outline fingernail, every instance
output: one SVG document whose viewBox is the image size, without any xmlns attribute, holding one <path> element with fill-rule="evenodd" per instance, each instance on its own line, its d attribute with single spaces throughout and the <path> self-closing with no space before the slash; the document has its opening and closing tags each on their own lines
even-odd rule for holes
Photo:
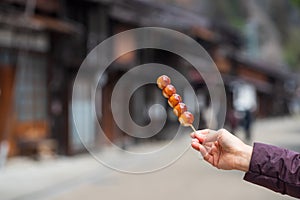
<svg viewBox="0 0 300 200">
<path fill-rule="evenodd" d="M 190 143 L 193 145 L 191 146 L 198 147 L 199 147 L 199 143 L 195 142 Z"/>
<path fill-rule="evenodd" d="M 198 139 L 192 139 L 192 143 L 199 143 Z"/>
</svg>

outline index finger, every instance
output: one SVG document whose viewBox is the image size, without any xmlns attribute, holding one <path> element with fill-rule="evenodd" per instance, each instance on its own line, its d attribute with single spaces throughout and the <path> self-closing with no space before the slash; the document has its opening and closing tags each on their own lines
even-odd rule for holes
<svg viewBox="0 0 300 200">
<path fill-rule="evenodd" d="M 193 138 L 195 138 L 197 134 L 207 135 L 209 133 L 210 129 L 204 129 L 202 130 L 198 130 L 195 132 L 193 132 L 189 135 Z"/>
<path fill-rule="evenodd" d="M 195 138 L 200 139 L 204 142 L 202 143 L 209 142 L 213 142 L 217 141 L 221 133 L 217 131 L 209 129 L 203 129 L 205 130 L 200 130 L 195 133 L 194 136 Z"/>
</svg>

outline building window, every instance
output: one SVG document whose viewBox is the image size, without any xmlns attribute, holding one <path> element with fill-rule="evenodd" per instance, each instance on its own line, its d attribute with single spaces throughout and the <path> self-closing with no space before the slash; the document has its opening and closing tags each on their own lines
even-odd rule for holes
<svg viewBox="0 0 300 200">
<path fill-rule="evenodd" d="M 18 120 L 23 121 L 37 121 L 46 120 L 47 116 L 47 96 L 46 89 L 47 91 L 46 82 L 47 78 L 46 73 L 46 60 L 44 56 L 35 54 L 27 53 L 19 53 L 18 57 L 16 69 L 15 102 L 15 106 Z"/>
</svg>

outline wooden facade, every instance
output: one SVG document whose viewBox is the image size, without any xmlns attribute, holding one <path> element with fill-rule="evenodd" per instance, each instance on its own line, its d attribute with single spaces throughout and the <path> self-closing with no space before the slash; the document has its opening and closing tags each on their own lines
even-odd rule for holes
<svg viewBox="0 0 300 200">
<path fill-rule="evenodd" d="M 65 111 L 65 106 L 63 101 L 59 101 L 52 96 L 57 94 L 53 91 L 58 83 L 57 77 L 62 81 L 66 78 L 63 74 L 65 62 L 62 62 L 64 54 L 57 55 L 58 51 L 55 48 L 56 44 L 62 44 L 60 39 L 66 39 L 66 37 L 75 36 L 79 30 L 76 24 L 70 23 L 53 16 L 57 15 L 60 10 L 60 1 L 36 1 L 35 5 L 28 4 L 28 1 L 2 1 L 0 5 L 2 9 L 0 13 L 1 18 L 0 23 L 0 83 L 1 93 L 0 108 L 1 112 L 0 133 L 0 141 L 8 141 L 9 145 L 9 155 L 32 155 L 36 157 L 39 151 L 43 151 L 47 148 L 66 153 L 65 146 L 62 141 L 67 141 L 63 138 L 67 129 L 61 131 L 60 123 L 65 127 L 66 118 L 59 122 L 53 116 L 63 115 Z M 61 92 L 62 96 L 68 98 L 67 89 Z"/>
<path fill-rule="evenodd" d="M 183 9 L 170 7 L 149 1 L 137 0 L 128 0 L 112 1 L 104 0 L 94 1 L 64 0 L 64 10 L 60 1 L 46 1 L 40 0 L 31 14 L 28 18 L 28 25 L 24 25 L 20 19 L 25 14 L 20 12 L 17 18 L 10 15 L 6 19 L 16 19 L 13 21 L 0 21 L 2 32 L 24 33 L 20 38 L 29 38 L 29 41 L 36 41 L 32 37 L 39 38 L 39 42 L 25 43 L 9 43 L 10 47 L 0 39 L 0 55 L 7 51 L 12 52 L 11 61 L 7 64 L 5 58 L 0 57 L 0 84 L 1 88 L 0 115 L 0 140 L 10 140 L 11 155 L 25 153 L 28 149 L 25 145 L 33 143 L 34 149 L 37 142 L 47 139 L 55 140 L 57 153 L 70 155 L 85 150 L 77 137 L 71 114 L 73 84 L 80 65 L 87 53 L 102 41 L 110 36 L 122 31 L 138 27 L 149 26 L 156 26 L 170 28 L 183 32 L 198 41 L 209 53 L 215 62 L 224 80 L 228 102 L 231 104 L 232 98 L 231 83 L 235 81 L 244 81 L 252 85 L 256 88 L 259 107 L 257 111 L 257 116 L 262 117 L 287 114 L 287 105 L 289 101 L 289 93 L 284 89 L 286 78 L 289 74 L 269 67 L 268 63 L 252 62 L 242 57 L 239 53 L 242 39 L 239 34 L 227 27 L 216 27 L 206 19 Z M 101 105 L 96 105 L 100 111 L 99 120 L 108 138 L 112 141 L 124 141 L 127 137 L 115 124 L 110 107 L 111 94 L 115 83 L 130 68 L 143 63 L 156 62 L 172 66 L 191 80 L 196 90 L 206 96 L 208 95 L 203 79 L 194 75 L 190 65 L 169 52 L 148 50 L 131 53 L 121 58 L 106 71 L 107 80 L 100 84 L 98 91 Z M 17 58 L 21 52 L 25 52 L 25 58 L 34 61 L 30 66 L 45 64 L 44 70 L 37 72 L 35 68 L 28 68 L 44 79 L 31 82 L 30 73 L 25 81 L 20 84 L 31 85 L 29 89 L 33 94 L 29 99 L 34 97 L 35 101 L 25 106 L 28 110 L 20 114 L 14 100 L 28 97 L 15 93 L 17 84 L 21 81 L 18 71 L 22 65 L 17 64 Z M 135 98 L 139 108 L 151 103 L 153 97 L 145 96 L 145 87 Z M 97 136 L 97 129 L 91 128 L 86 140 L 92 143 L 103 144 L 103 138 Z M 3 1 L 26 10 L 26 1 L 11 1 Z M 89 115 L 88 109 L 90 105 L 86 100 L 82 109 L 83 117 Z M 83 80 L 82 87 L 89 91 L 88 85 Z M 139 124 L 147 123 L 147 118 L 141 118 Z M 27 113 L 42 113 L 27 118 Z M 178 122 L 170 116 L 170 124 Z M 46 86 L 41 89 L 34 84 L 40 84 Z M 64 16 L 68 21 L 61 20 L 58 16 Z M 161 21 L 156 15 L 166 19 Z M 28 44 L 31 49 L 23 48 Z M 24 120 L 19 119 L 25 113 Z M 152 91 L 148 86 L 147 91 Z M 199 127 L 205 127 L 204 123 Z M 42 97 L 40 102 L 37 98 Z"/>
</svg>

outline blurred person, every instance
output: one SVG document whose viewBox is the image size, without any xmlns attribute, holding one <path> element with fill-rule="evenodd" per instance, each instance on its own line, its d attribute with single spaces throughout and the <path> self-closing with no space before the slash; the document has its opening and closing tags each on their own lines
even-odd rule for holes
<svg viewBox="0 0 300 200">
<path fill-rule="evenodd" d="M 230 109 L 227 113 L 226 118 L 227 122 L 229 125 L 229 131 L 234 134 L 238 126 L 238 120 L 235 116 L 234 110 L 232 109 Z"/>
<path fill-rule="evenodd" d="M 204 159 L 206 161 L 216 168 L 226 170 L 239 170 L 245 172 L 244 180 L 262 186 L 279 193 L 289 195 L 293 197 L 300 198 L 300 153 L 278 147 L 271 145 L 260 143 L 254 143 L 253 147 L 246 144 L 226 130 L 222 129 L 218 131 L 214 131 L 209 129 L 204 129 L 191 134 L 192 139 L 191 146 L 196 150 L 200 152 Z"/>
<path fill-rule="evenodd" d="M 216 112 L 215 114 L 214 109 L 209 96 L 207 96 L 206 99 L 206 105 L 204 109 L 203 110 L 203 118 L 206 124 L 205 127 L 207 127 L 211 129 L 215 129 L 218 125 L 218 121 L 216 116 Z"/>
<path fill-rule="evenodd" d="M 244 117 L 242 123 L 243 126 L 245 131 L 246 136 L 246 140 L 249 141 L 251 140 L 252 130 L 251 131 L 253 120 L 253 115 L 251 110 L 249 109 L 244 111 Z"/>
<path fill-rule="evenodd" d="M 227 105 L 226 120 L 226 124 L 228 127 L 229 131 L 233 134 L 235 134 L 236 129 L 238 128 L 239 120 L 237 116 L 236 117 L 236 112 L 233 107 L 232 103 L 232 99 L 231 98 L 228 102 L 227 100 Z"/>
<path fill-rule="evenodd" d="M 237 82 L 233 84 L 233 106 L 235 111 L 234 115 L 238 115 L 239 120 L 245 132 L 245 137 L 247 141 L 251 141 L 252 131 L 252 127 L 254 116 L 254 112 L 255 112 L 257 108 L 256 91 L 254 86 L 248 83 L 244 82 Z"/>
</svg>

